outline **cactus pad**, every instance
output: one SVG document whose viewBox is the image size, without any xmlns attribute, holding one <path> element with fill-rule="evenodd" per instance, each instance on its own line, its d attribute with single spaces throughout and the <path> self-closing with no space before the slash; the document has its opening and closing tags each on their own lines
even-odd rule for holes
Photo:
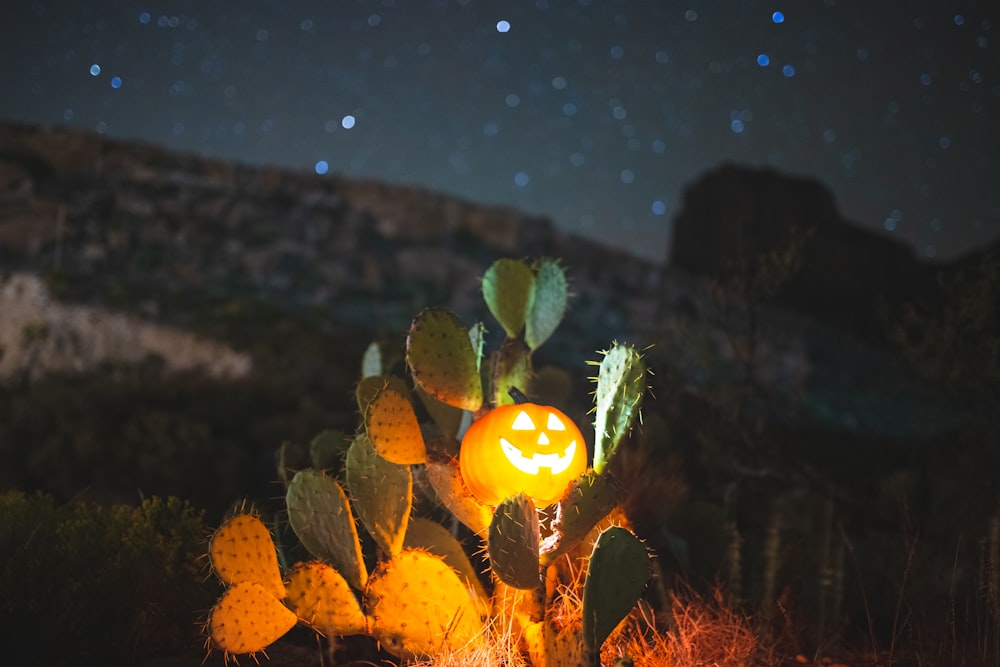
<svg viewBox="0 0 1000 667">
<path fill-rule="evenodd" d="M 438 498 L 458 520 L 485 540 L 493 513 L 492 508 L 475 498 L 464 483 L 457 460 L 449 458 L 435 458 L 427 462 L 426 469 L 427 479 Z"/>
<path fill-rule="evenodd" d="M 286 596 L 279 569 L 276 551 L 270 532 L 259 518 L 250 514 L 238 514 L 227 521 L 214 532 L 209 547 L 209 556 L 214 569 L 221 580 L 231 586 L 246 582 L 255 582 L 279 601 Z"/>
<path fill-rule="evenodd" d="M 286 492 L 286 500 L 289 522 L 301 542 L 312 555 L 332 564 L 352 586 L 360 590 L 364 588 L 367 578 L 356 527 L 346 495 L 338 483 L 319 471 L 304 470 L 296 473 Z"/>
<path fill-rule="evenodd" d="M 383 357 L 380 345 L 373 341 L 366 349 L 363 354 L 361 366 L 361 379 L 370 377 L 383 375 Z"/>
<path fill-rule="evenodd" d="M 571 484 L 558 506 L 552 534 L 542 543 L 542 565 L 550 564 L 560 555 L 567 552 L 588 534 L 592 528 L 613 510 L 618 504 L 619 491 L 606 475 L 599 475 L 592 470 L 588 470 L 575 480 Z"/>
<path fill-rule="evenodd" d="M 443 437 L 449 440 L 455 440 L 462 425 L 463 419 L 468 412 L 442 402 L 428 394 L 419 385 L 415 387 L 414 392 L 437 427 Z"/>
<path fill-rule="evenodd" d="M 458 574 L 438 557 L 423 551 L 404 549 L 398 556 L 381 564 L 371 577 L 366 594 L 366 608 L 372 620 L 372 632 L 384 648 L 401 657 L 426 656 L 461 647 L 474 640 L 485 630 L 476 605 Z"/>
<path fill-rule="evenodd" d="M 263 650 L 290 630 L 297 622 L 296 615 L 282 604 L 266 587 L 254 581 L 243 581 L 228 588 L 212 608 L 208 617 L 207 630 L 211 645 L 224 651 L 227 657 L 231 654 L 253 654 Z"/>
<path fill-rule="evenodd" d="M 499 579 L 511 586 L 522 589 L 532 589 L 540 586 L 539 555 L 539 524 L 536 510 L 533 502 L 526 494 L 520 493 L 503 500 L 497 507 L 488 532 L 488 549 L 492 571 Z"/>
<path fill-rule="evenodd" d="M 404 545 L 407 549 L 422 549 L 441 557 L 445 563 L 458 573 L 474 598 L 480 603 L 481 611 L 486 612 L 488 606 L 486 593 L 460 542 L 441 524 L 427 518 L 415 517 L 408 524 Z"/>
<path fill-rule="evenodd" d="M 563 270 L 554 259 L 542 259 L 536 264 L 534 281 L 532 282 L 525 320 L 525 342 L 531 350 L 535 350 L 552 335 L 565 314 L 568 297 L 568 284 Z"/>
<path fill-rule="evenodd" d="M 525 324 L 525 317 L 534 279 L 534 274 L 530 267 L 522 261 L 505 258 L 496 261 L 485 273 L 482 280 L 482 290 L 484 299 L 491 313 L 503 328 L 508 338 L 514 338 L 518 336 Z"/>
<path fill-rule="evenodd" d="M 645 389 L 645 365 L 640 354 L 633 346 L 615 343 L 600 362 L 595 396 L 596 404 L 594 468 L 598 473 L 602 473 L 614 454 L 623 437 L 631 427 L 637 415 Z"/>
<path fill-rule="evenodd" d="M 355 596 L 344 578 L 335 570 L 328 565 L 318 561 L 303 563 L 297 563 L 289 573 L 287 588 L 289 602 L 298 618 L 327 636 L 342 636 L 367 633 L 367 621 Z"/>
<path fill-rule="evenodd" d="M 533 665 L 543 665 L 547 667 L 578 667 L 589 664 L 585 659 L 585 648 L 582 641 L 581 630 L 578 623 L 560 630 L 555 627 L 551 622 L 539 621 L 528 625 L 524 632 L 524 642 L 529 656 Z"/>
<path fill-rule="evenodd" d="M 531 352 L 521 338 L 506 339 L 492 357 L 493 401 L 494 406 L 509 405 L 515 402 L 509 391 L 511 387 L 527 390 L 532 378 Z"/>
<path fill-rule="evenodd" d="M 392 374 L 391 376 L 368 376 L 359 381 L 355 389 L 355 398 L 360 414 L 364 415 L 367 411 L 370 403 L 378 394 L 381 391 L 387 387 L 391 387 L 405 397 L 409 398 L 410 391 L 406 382 L 401 378 Z"/>
<path fill-rule="evenodd" d="M 334 471 L 330 474 L 334 474 L 340 469 L 348 444 L 345 433 L 340 430 L 333 429 L 322 431 L 311 440 L 309 448 L 311 465 L 314 469 Z"/>
<path fill-rule="evenodd" d="M 650 564 L 645 545 L 628 529 L 620 527 L 611 527 L 601 533 L 595 546 L 589 562 L 583 597 L 583 634 L 587 647 L 595 654 L 599 653 L 601 645 L 618 624 L 629 612 L 640 598 L 650 574 Z"/>
<path fill-rule="evenodd" d="M 395 556 L 402 548 L 412 505 L 412 476 L 408 465 L 401 465 L 388 461 L 377 453 L 368 437 L 363 433 L 356 436 L 347 454 L 346 463 L 347 484 L 355 501 L 354 507 L 359 517 L 380 548 L 391 556 Z"/>
<path fill-rule="evenodd" d="M 368 437 L 380 456 L 393 463 L 405 465 L 423 463 L 426 458 L 426 448 L 417 418 L 410 401 L 402 394 L 390 386 L 386 386 L 376 394 L 368 404 L 365 414 L 365 424 Z"/>
<path fill-rule="evenodd" d="M 441 401 L 459 408 L 475 411 L 479 409 L 483 400 L 482 383 L 479 373 L 479 362 L 468 332 L 454 313 L 441 309 L 425 309 L 413 320 L 407 337 L 406 348 L 406 358 L 414 379 L 427 393 Z"/>
</svg>

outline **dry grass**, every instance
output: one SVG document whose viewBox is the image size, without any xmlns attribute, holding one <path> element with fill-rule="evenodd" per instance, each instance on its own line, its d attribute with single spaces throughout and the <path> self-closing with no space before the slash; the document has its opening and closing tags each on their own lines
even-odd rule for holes
<svg viewBox="0 0 1000 667">
<path fill-rule="evenodd" d="M 601 658 L 604 665 L 613 665 L 618 658 L 629 658 L 636 667 L 749 667 L 767 664 L 758 639 L 751 628 L 749 619 L 728 607 L 719 592 L 714 599 L 706 599 L 691 591 L 680 594 L 672 594 L 670 620 L 654 619 L 651 610 L 644 604 L 624 620 L 604 645 Z M 413 667 L 526 667 L 531 663 L 512 645 L 510 632 L 490 631 L 485 640 L 413 665 Z"/>
<path fill-rule="evenodd" d="M 721 667 L 747 667 L 761 664 L 759 642 L 747 618 L 727 606 L 720 591 L 711 601 L 690 591 L 679 594 L 671 594 L 671 618 L 665 623 L 653 619 L 650 612 L 636 613 L 629 617 L 603 647 L 602 660 L 611 665 L 617 657 L 630 657 L 636 667 L 699 667 L 709 665 Z"/>
</svg>

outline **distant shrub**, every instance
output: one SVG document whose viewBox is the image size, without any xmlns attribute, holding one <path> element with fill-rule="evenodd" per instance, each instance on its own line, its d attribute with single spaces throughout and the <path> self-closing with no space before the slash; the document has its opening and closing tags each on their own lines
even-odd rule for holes
<svg viewBox="0 0 1000 667">
<path fill-rule="evenodd" d="M 22 665 L 101 664 L 138 664 L 149 657 L 191 646 L 197 643 L 198 620 L 192 610 L 207 608 L 213 591 L 205 582 L 197 554 L 204 551 L 205 534 L 201 514 L 177 498 L 145 500 L 138 508 L 123 505 L 105 506 L 80 502 L 59 505 L 49 496 L 9 492 L 0 494 L 0 624 L 7 639 L 4 648 L 5 663 Z"/>
</svg>

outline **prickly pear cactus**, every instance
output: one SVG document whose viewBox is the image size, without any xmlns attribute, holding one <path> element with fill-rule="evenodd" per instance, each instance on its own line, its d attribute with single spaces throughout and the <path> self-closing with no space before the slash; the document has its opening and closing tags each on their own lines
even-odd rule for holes
<svg viewBox="0 0 1000 667">
<path fill-rule="evenodd" d="M 479 373 L 479 361 L 468 331 L 455 315 L 443 309 L 428 309 L 421 312 L 414 320 L 410 328 L 406 343 L 406 358 L 415 382 L 429 394 L 447 404 L 474 412 L 481 407 L 483 398 L 481 379 Z"/>
<path fill-rule="evenodd" d="M 302 544 L 314 556 L 334 565 L 354 588 L 363 589 L 367 581 L 367 573 L 354 520 L 346 494 L 338 483 L 321 472 L 313 470 L 305 470 L 297 472 L 286 492 L 286 502 L 289 522 Z"/>
<path fill-rule="evenodd" d="M 210 644 L 228 654 L 254 654 L 262 651 L 290 630 L 297 623 L 297 618 L 266 586 L 254 581 L 243 581 L 228 588 L 210 611 L 207 626 Z"/>
<path fill-rule="evenodd" d="M 525 341 L 530 349 L 535 350 L 553 334 L 565 313 L 568 300 L 568 286 L 564 271 L 555 260 L 543 259 L 534 266 L 535 274 L 530 293 L 525 316 Z"/>
<path fill-rule="evenodd" d="M 615 343 L 610 350 L 606 351 L 600 364 L 597 378 L 595 434 L 594 470 L 601 474 L 615 453 L 622 439 L 631 427 L 638 413 L 646 388 L 646 367 L 639 352 L 633 346 Z"/>
<path fill-rule="evenodd" d="M 347 582 L 335 569 L 319 561 L 295 564 L 288 574 L 288 601 L 298 619 L 327 636 L 342 636 L 368 633 L 368 622 L 355 596 Z"/>
<path fill-rule="evenodd" d="M 453 514 L 455 518 L 479 536 L 485 539 L 493 514 L 492 508 L 478 500 L 464 484 L 457 460 L 448 458 L 435 458 L 428 461 L 426 468 L 427 479 L 434 491 L 437 499 Z"/>
<path fill-rule="evenodd" d="M 409 466 L 391 462 L 377 453 L 368 436 L 362 433 L 356 437 L 348 452 L 346 462 L 347 484 L 356 500 L 355 507 L 359 517 L 380 548 L 391 557 L 397 555 L 402 548 L 412 507 L 412 476 Z"/>
<path fill-rule="evenodd" d="M 402 394 L 390 386 L 386 386 L 375 395 L 368 404 L 365 413 L 365 425 L 368 438 L 380 456 L 390 462 L 403 465 L 424 463 L 426 456 L 426 448 L 417 418 L 410 401 Z"/>
<path fill-rule="evenodd" d="M 303 546 L 319 560 L 295 564 L 282 577 L 269 532 L 255 516 L 235 517 L 217 530 L 210 549 L 211 563 L 228 588 L 210 614 L 206 629 L 211 644 L 229 654 L 259 653 L 298 622 L 329 636 L 368 634 L 401 659 L 423 658 L 474 646 L 496 635 L 537 667 L 566 667 L 598 662 L 602 644 L 641 596 L 649 573 L 649 556 L 640 539 L 623 527 L 618 488 L 606 470 L 638 413 L 645 387 L 645 365 L 632 346 L 614 343 L 601 359 L 595 395 L 595 449 L 593 466 L 571 483 L 556 505 L 539 509 L 523 492 L 502 500 L 495 508 L 477 500 L 466 486 L 458 466 L 461 440 L 471 421 L 514 399 L 508 388 L 545 392 L 532 365 L 532 353 L 552 335 L 567 309 L 568 285 L 563 268 L 554 260 L 523 261 L 503 259 L 490 266 L 482 280 L 483 298 L 505 334 L 496 350 L 485 352 L 486 328 L 481 322 L 468 328 L 447 310 L 431 308 L 417 314 L 406 337 L 406 363 L 413 386 L 405 378 L 392 376 L 378 344 L 366 350 L 355 395 L 363 423 L 348 450 L 345 436 L 330 431 L 312 442 L 312 468 L 288 474 L 286 497 L 289 523 Z M 367 556 L 374 569 L 369 577 L 355 522 L 360 521 L 378 546 Z M 492 579 L 488 588 L 468 557 L 484 550 Z M 416 405 L 433 420 L 430 425 L 419 423 Z M 443 524 L 418 512 L 455 517 Z M 458 521 L 470 530 L 463 539 Z"/>
<path fill-rule="evenodd" d="M 474 640 L 484 632 L 484 625 L 479 616 L 479 610 L 456 572 L 443 562 L 441 558 L 420 550 L 404 549 L 399 555 L 381 564 L 373 574 L 366 593 L 367 611 L 372 621 L 372 633 L 387 650 L 402 657 L 419 657 L 456 649 Z"/>
<path fill-rule="evenodd" d="M 503 258 L 496 261 L 485 273 L 482 280 L 482 291 L 484 299 L 492 315 L 502 326 L 508 338 L 514 338 L 520 335 L 525 325 L 526 313 L 530 300 L 535 277 L 531 267 L 521 261 Z"/>
<path fill-rule="evenodd" d="M 263 650 L 295 625 L 297 617 L 282 604 L 286 591 L 279 571 L 276 551 L 269 531 L 257 516 L 252 514 L 240 514 L 231 518 L 215 531 L 210 541 L 209 555 L 214 571 L 228 587 L 209 613 L 206 629 L 210 646 L 220 649 L 226 654 L 254 654 Z"/>
<path fill-rule="evenodd" d="M 273 597 L 280 600 L 286 596 L 279 569 L 276 551 L 269 531 L 259 518 L 252 514 L 239 514 L 228 520 L 215 531 L 210 541 L 209 552 L 210 560 L 216 574 L 226 584 L 233 586 L 246 582 L 253 582 L 259 585 Z"/>
<path fill-rule="evenodd" d="M 649 556 L 644 545 L 631 531 L 621 527 L 611 527 L 601 533 L 590 557 L 583 594 L 583 637 L 589 651 L 594 655 L 598 654 L 604 641 L 617 625 L 635 605 L 644 590 L 650 574 Z"/>
<path fill-rule="evenodd" d="M 493 572 L 503 582 L 516 588 L 531 589 L 538 587 L 540 583 L 539 564 L 539 523 L 537 513 L 533 502 L 527 495 L 520 493 L 501 502 L 497 507 L 489 529 L 488 542 L 488 552 Z"/>
</svg>

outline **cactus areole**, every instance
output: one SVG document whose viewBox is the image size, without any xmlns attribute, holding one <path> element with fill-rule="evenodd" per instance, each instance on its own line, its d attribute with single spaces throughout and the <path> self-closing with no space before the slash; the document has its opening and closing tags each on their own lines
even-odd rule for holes
<svg viewBox="0 0 1000 667">
<path fill-rule="evenodd" d="M 564 413 L 552 407 L 528 403 L 499 406 L 473 423 L 466 432 L 460 448 L 460 470 L 466 485 L 475 497 L 485 504 L 494 505 L 519 492 L 523 492 L 532 499 L 536 507 L 548 506 L 559 500 L 569 484 L 587 469 L 587 452 L 585 442 L 579 429 Z"/>
</svg>

